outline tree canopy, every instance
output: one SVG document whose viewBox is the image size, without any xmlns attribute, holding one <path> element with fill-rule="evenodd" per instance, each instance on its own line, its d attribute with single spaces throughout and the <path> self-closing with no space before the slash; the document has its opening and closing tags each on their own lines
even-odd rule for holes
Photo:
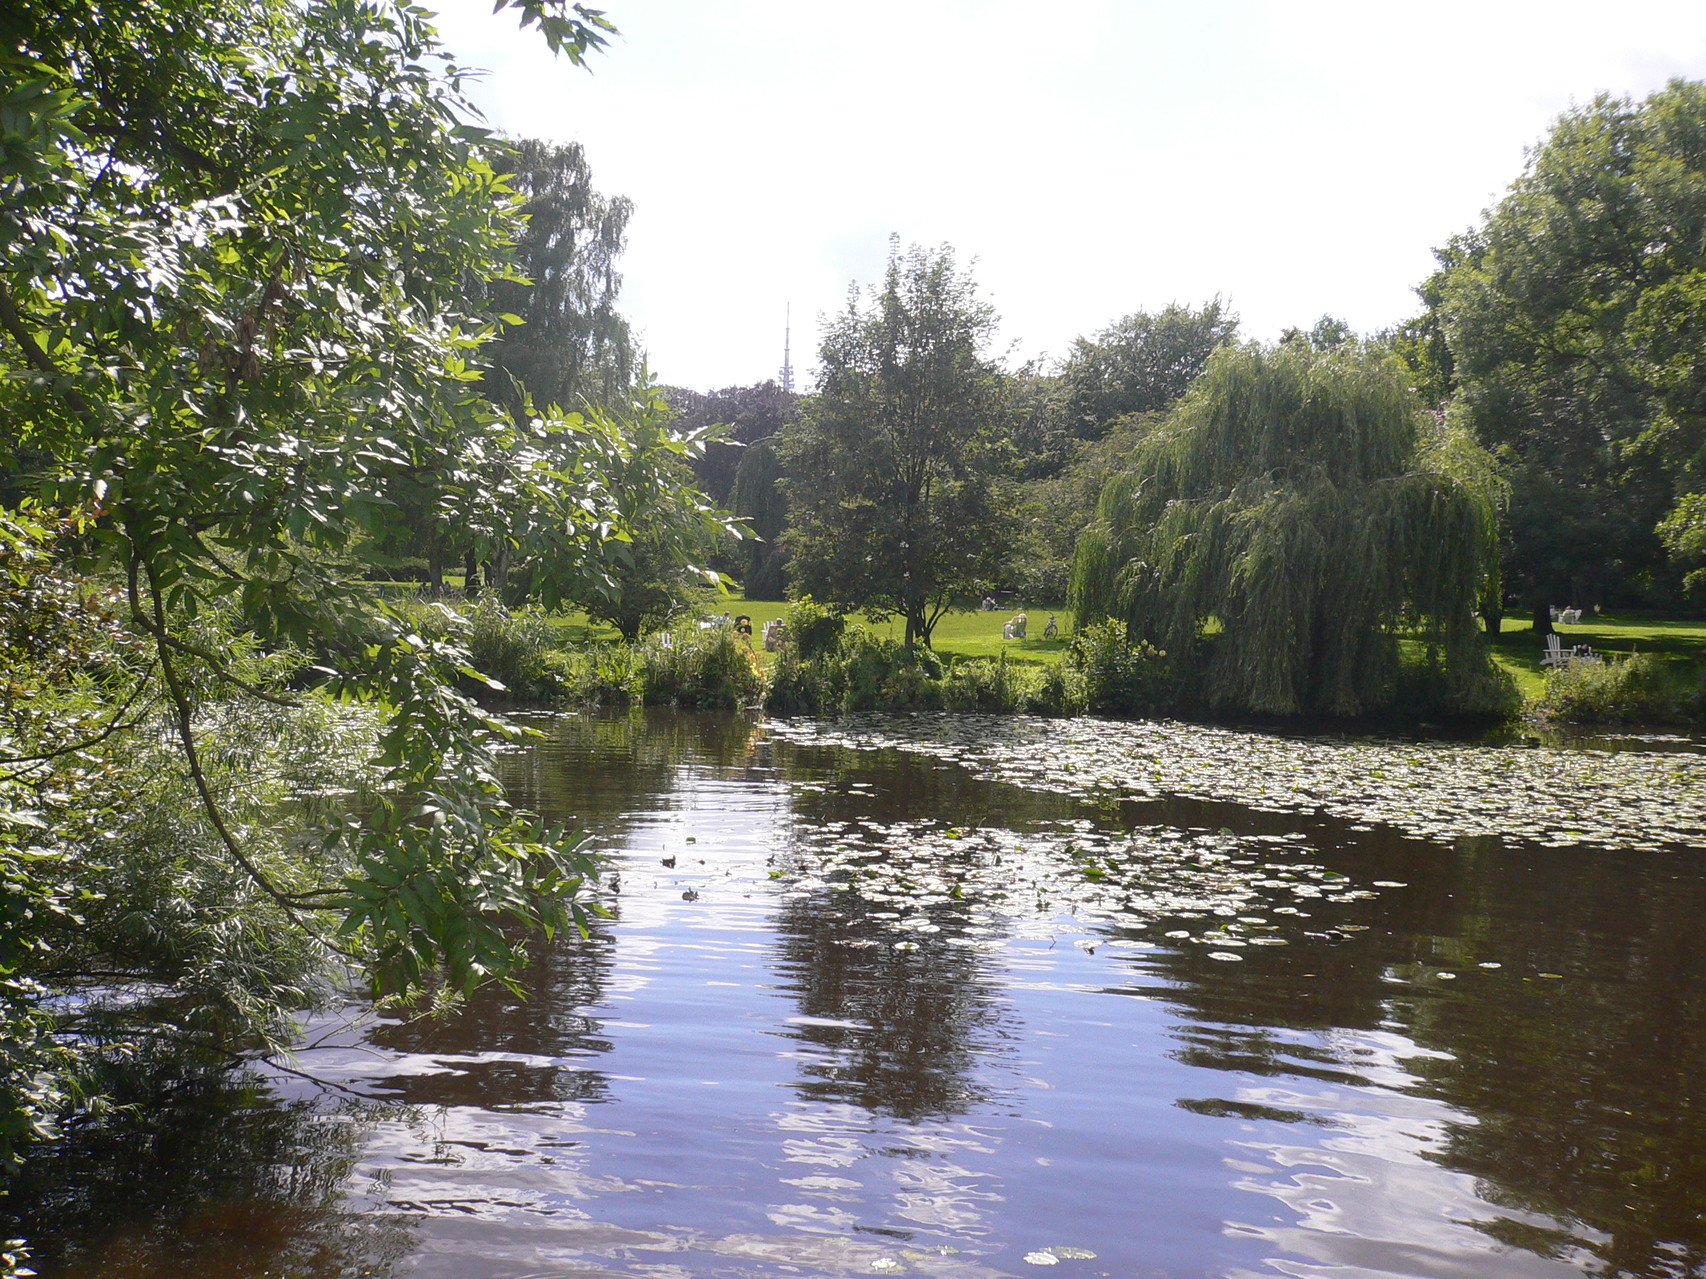
<svg viewBox="0 0 1706 1279">
<path fill-rule="evenodd" d="M 492 289 L 517 280 L 518 195 L 496 169 L 423 8 L 387 0 L 134 0 L 22 0 L 0 13 L 0 456 L 12 495 L 35 503 L 8 536 L 18 555 L 72 560 L 89 589 L 66 588 L 66 598 L 100 597 L 142 647 L 75 690 L 109 713 L 85 735 L 105 743 L 165 732 L 229 876 L 208 919 L 262 913 L 324 960 L 360 962 L 382 991 L 465 990 L 519 963 L 517 922 L 548 933 L 574 923 L 589 861 L 509 808 L 490 768 L 492 745 L 517 731 L 474 705 L 456 686 L 474 673 L 458 638 L 430 639 L 360 585 L 364 558 L 410 503 L 483 555 L 506 554 L 513 580 L 551 600 L 587 583 L 610 592 L 634 522 L 670 510 L 656 536 L 723 528 L 671 465 L 691 446 L 666 428 L 628 430 L 628 409 L 510 413 L 482 353 L 508 320 L 487 310 Z M 373 708 L 377 724 L 363 804 L 327 822 L 323 855 L 313 862 L 272 859 L 267 829 L 223 781 L 222 702 L 305 711 L 311 698 L 242 656 L 258 645 L 319 660 L 318 681 Z M 83 829 L 48 812 L 56 781 L 27 736 L 6 743 L 0 870 L 37 921 L 103 887 Z M 602 42 L 609 26 L 596 11 L 540 0 L 520 0 L 521 17 L 574 61 Z M 26 609 L 7 614 L 29 633 L 47 614 Z M 158 698 L 164 718 L 143 722 L 132 709 Z M 20 994 L 26 1020 L 45 988 Z M 87 875 L 52 881 L 42 867 Z M 28 962 L 50 964 L 45 941 Z"/>
<path fill-rule="evenodd" d="M 1512 480 L 1510 578 L 1539 605 L 1626 585 L 1664 592 L 1673 579 L 1654 529 L 1683 495 L 1706 488 L 1706 401 L 1700 396 L 1702 336 L 1706 336 L 1706 85 L 1675 80 L 1641 103 L 1603 96 L 1560 117 L 1517 181 L 1474 234 L 1455 240 L 1425 294 L 1438 298 L 1456 389 L 1477 434 L 1506 463 Z"/>
<path fill-rule="evenodd" d="M 620 400 L 634 381 L 637 362 L 628 325 L 616 306 L 621 280 L 615 263 L 623 248 L 633 204 L 623 197 L 607 198 L 595 189 L 582 146 L 521 139 L 488 146 L 486 157 L 524 199 L 520 212 L 525 221 L 514 250 L 521 279 L 501 278 L 491 282 L 489 312 L 516 315 L 523 323 L 505 328 L 486 353 L 501 378 L 513 378 L 533 404 L 569 410 Z M 514 413 L 527 412 L 522 397 L 511 390 L 506 398 Z"/>
<path fill-rule="evenodd" d="M 1182 395 L 1216 349 L 1236 338 L 1239 319 L 1218 297 L 1196 309 L 1173 303 L 1156 313 L 1136 311 L 1089 338 L 1076 338 L 1062 371 L 1067 429 L 1080 438 L 1099 439 L 1113 421 L 1126 415 L 1164 410 Z"/>
<path fill-rule="evenodd" d="M 992 308 L 977 297 L 971 276 L 958 270 L 950 248 L 902 250 L 892 239 L 885 280 L 864 299 L 851 292 L 846 310 L 829 323 L 821 346 L 821 384 L 800 422 L 784 433 L 782 446 L 789 517 L 787 538 L 794 588 L 836 606 L 904 618 L 906 645 L 928 644 L 934 624 L 956 598 L 975 593 L 994 570 L 1004 540 L 1005 517 L 994 498 L 985 460 L 999 422 L 999 371 L 984 353 L 996 322 Z"/>
<path fill-rule="evenodd" d="M 1399 632 L 1415 631 L 1435 647 L 1458 699 L 1483 695 L 1491 674 L 1473 610 L 1492 565 L 1496 516 L 1489 464 L 1467 436 L 1422 411 L 1398 366 L 1356 345 L 1321 352 L 1304 342 L 1268 349 L 1252 345 L 1223 348 L 1160 428 L 1136 445 L 1126 469 L 1109 480 L 1074 562 L 1071 603 L 1082 625 L 1102 615 L 1122 619 L 1132 640 L 1148 640 L 1184 659 L 1206 647 L 1202 696 L 1215 709 L 1271 714 L 1359 715 L 1390 703 L 1399 684 Z"/>
</svg>

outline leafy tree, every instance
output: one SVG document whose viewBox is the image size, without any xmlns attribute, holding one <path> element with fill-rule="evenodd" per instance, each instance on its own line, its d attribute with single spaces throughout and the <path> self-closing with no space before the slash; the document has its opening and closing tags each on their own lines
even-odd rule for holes
<svg viewBox="0 0 1706 1279">
<path fill-rule="evenodd" d="M 633 204 L 624 198 L 606 198 L 595 191 L 582 146 L 525 139 L 501 143 L 487 157 L 525 199 L 520 211 L 527 222 L 516 243 L 516 265 L 524 279 L 502 278 L 492 281 L 490 310 L 518 315 L 524 323 L 505 329 L 486 354 L 501 377 L 515 380 L 536 405 L 576 409 L 587 403 L 613 403 L 629 389 L 636 372 L 636 360 L 628 324 L 615 307 L 622 279 L 614 264 L 623 247 Z M 512 387 L 507 396 L 512 413 L 525 412 L 521 398 Z"/>
<path fill-rule="evenodd" d="M 1236 338 L 1239 318 L 1217 297 L 1196 310 L 1172 303 L 1158 313 L 1134 312 L 1088 339 L 1076 338 L 1061 375 L 1064 388 L 1067 430 L 1078 438 L 1095 439 L 1104 435 L 1110 422 L 1130 414 L 1152 412 L 1167 408 L 1184 393 L 1215 350 Z"/>
<path fill-rule="evenodd" d="M 515 731 L 458 693 L 467 650 L 453 638 L 432 641 L 361 591 L 351 575 L 404 500 L 421 501 L 446 526 L 488 556 L 501 546 L 517 580 L 549 598 L 589 579 L 611 586 L 610 543 L 633 538 L 633 514 L 687 505 L 684 524 L 711 514 L 674 486 L 666 466 L 634 464 L 619 415 L 542 413 L 518 421 L 493 402 L 480 363 L 482 347 L 499 329 L 474 303 L 492 282 L 514 276 L 515 197 L 486 159 L 424 9 L 390 0 L 21 0 L 0 12 L 0 417 L 15 459 L 28 453 L 43 506 L 78 512 L 71 544 L 83 572 L 115 586 L 122 623 L 145 642 L 188 792 L 199 800 L 208 837 L 251 896 L 322 958 L 362 962 L 380 989 L 465 991 L 519 963 L 516 923 L 548 934 L 579 919 L 577 893 L 591 866 L 572 839 L 545 836 L 508 806 L 493 778 L 490 752 Z M 367 803 L 326 825 L 325 857 L 275 863 L 259 843 L 268 827 L 238 808 L 221 782 L 226 717 L 203 714 L 215 691 L 237 703 L 299 710 L 307 698 L 236 660 L 245 642 L 207 629 L 220 616 L 275 645 L 326 654 L 348 696 L 367 700 L 381 715 Z M 603 41 L 600 14 L 544 0 L 520 0 L 523 17 L 573 60 Z M 15 815 L 0 816 L 0 869 L 28 878 Z M 63 854 L 99 892 L 99 860 Z M 645 436 L 638 453 L 674 453 L 661 437 Z M 123 699 L 108 702 L 114 733 L 125 719 Z M 233 914 L 246 899 L 227 893 L 218 908 Z"/>
<path fill-rule="evenodd" d="M 609 539 L 588 544 L 599 557 L 598 565 L 567 564 L 564 581 L 575 584 L 568 595 L 592 617 L 611 622 L 629 642 L 682 606 L 694 587 L 720 583 L 718 573 L 704 566 L 719 535 L 739 540 L 745 535 L 724 518 L 696 488 L 691 467 L 721 428 L 716 425 L 682 432 L 660 390 L 647 386 L 645 397 L 614 418 L 621 453 L 601 468 L 607 507 L 626 530 Z"/>
<path fill-rule="evenodd" d="M 1560 117 L 1524 172 L 1474 235 L 1455 242 L 1445 260 L 1440 311 L 1461 396 L 1477 434 L 1509 464 L 1513 485 L 1507 577 L 1536 606 L 1622 589 L 1668 590 L 1671 577 L 1655 527 L 1682 495 L 1706 488 L 1706 406 L 1699 394 L 1700 337 L 1706 326 L 1706 85 L 1675 80 L 1641 104 L 1603 96 Z"/>
<path fill-rule="evenodd" d="M 885 280 L 862 302 L 856 290 L 822 339 L 820 388 L 798 425 L 783 433 L 782 455 L 789 520 L 787 534 L 794 588 L 842 609 L 904 618 L 906 646 L 929 645 L 932 627 L 955 599 L 975 593 L 999 562 L 1007 518 L 996 502 L 985 464 L 1000 422 L 1001 376 L 984 351 L 996 323 L 992 308 L 977 298 L 971 277 L 957 271 L 950 248 L 902 250 L 892 238 Z"/>
<path fill-rule="evenodd" d="M 1302 343 L 1317 351 L 1330 351 L 1355 341 L 1357 336 L 1346 322 L 1328 314 L 1323 314 L 1308 331 L 1293 326 L 1283 331 L 1280 340 L 1281 344 Z"/>
<path fill-rule="evenodd" d="M 1285 343 L 1271 350 L 1248 345 L 1222 349 L 1162 427 L 1136 445 L 1127 470 L 1109 480 L 1074 563 L 1071 601 L 1082 626 L 1104 615 L 1125 621 L 1130 639 L 1151 642 L 1179 656 L 1194 653 L 1214 629 L 1201 695 L 1212 708 L 1255 713 L 1353 716 L 1390 704 L 1398 687 L 1398 635 L 1417 630 L 1443 659 L 1445 677 L 1460 708 L 1474 708 L 1499 694 L 1473 612 L 1494 555 L 1495 516 L 1490 464 L 1465 434 L 1422 412 L 1399 367 L 1356 346 L 1321 352 L 1308 343 Z"/>
<path fill-rule="evenodd" d="M 665 396 L 680 414 L 679 427 L 690 431 L 716 425 L 724 427 L 695 462 L 694 470 L 704 491 L 718 504 L 731 506 L 736 474 L 743 461 L 746 448 L 761 440 L 777 438 L 788 423 L 794 422 L 802 396 L 784 390 L 773 380 L 749 386 L 729 387 L 707 393 L 676 387 L 665 388 Z"/>
<path fill-rule="evenodd" d="M 743 542 L 742 584 L 748 600 L 780 600 L 786 598 L 782 533 L 786 520 L 786 503 L 783 495 L 781 462 L 774 438 L 765 438 L 748 447 L 737 471 L 729 506 L 735 516 L 745 521 L 754 536 Z"/>
</svg>

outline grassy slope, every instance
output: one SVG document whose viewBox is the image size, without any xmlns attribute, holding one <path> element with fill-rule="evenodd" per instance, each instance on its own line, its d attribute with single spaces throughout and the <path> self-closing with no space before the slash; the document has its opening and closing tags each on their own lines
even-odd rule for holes
<svg viewBox="0 0 1706 1279">
<path fill-rule="evenodd" d="M 1565 648 L 1587 643 L 1597 653 L 1624 655 L 1637 651 L 1656 655 L 1668 666 L 1677 682 L 1697 685 L 1706 666 L 1706 622 L 1662 620 L 1606 613 L 1573 626 L 1558 625 L 1556 629 Z M 1500 635 L 1490 640 L 1495 660 L 1515 676 L 1520 691 L 1529 701 L 1539 696 L 1543 686 L 1545 669 L 1540 664 L 1544 644 L 1533 635 L 1531 622 L 1506 619 Z"/>
</svg>

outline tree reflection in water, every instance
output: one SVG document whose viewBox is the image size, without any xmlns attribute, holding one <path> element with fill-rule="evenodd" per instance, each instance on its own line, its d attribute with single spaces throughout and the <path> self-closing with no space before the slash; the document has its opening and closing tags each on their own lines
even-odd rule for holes
<svg viewBox="0 0 1706 1279">
<path fill-rule="evenodd" d="M 1011 1007 L 1001 993 L 988 950 L 974 942 L 971 916 L 983 903 L 974 897 L 925 892 L 915 885 L 896 902 L 879 890 L 827 888 L 789 895 L 777 913 L 778 965 L 802 1013 L 785 1031 L 805 1045 L 798 1094 L 811 1101 L 845 1103 L 910 1122 L 962 1114 L 991 1099 L 990 1069 L 1018 1033 Z M 855 757 L 834 749 L 789 748 L 784 769 L 798 783 L 792 800 L 797 825 L 815 830 L 839 828 L 847 847 L 868 846 L 873 862 L 884 859 L 882 839 L 873 833 L 884 824 L 921 818 L 977 826 L 997 805 L 1003 825 L 1022 828 L 1059 819 L 1075 807 L 1056 798 L 974 780 L 961 771 L 889 752 Z M 823 868 L 811 845 L 796 839 L 777 862 L 785 879 L 811 878 Z M 910 926 L 898 946 L 891 917 L 904 908 Z"/>
<path fill-rule="evenodd" d="M 338 1105 L 280 1100 L 254 1075 L 240 1074 L 177 1088 L 169 1097 L 134 1098 L 144 1109 L 80 1126 L 59 1143 L 38 1151 L 12 1179 L 2 1206 L 21 1215 L 0 1220 L 0 1229 L 33 1239 L 33 1263 L 45 1279 L 246 1279 L 263 1274 L 288 1279 L 344 1279 L 349 1275 L 387 1276 L 416 1246 L 408 1218 L 366 1211 L 349 1184 L 373 1123 L 399 1117 L 399 1107 L 351 1101 Z"/>
<path fill-rule="evenodd" d="M 1272 916 L 1287 946 L 1243 950 L 1236 965 L 1209 958 L 1209 947 L 1187 945 L 1146 955 L 1141 992 L 1162 997 L 1187 1013 L 1178 1060 L 1231 1072 L 1369 1087 L 1364 1060 L 1338 1043 L 1345 1031 L 1397 1032 L 1423 1051 L 1404 1061 L 1408 1089 L 1446 1103 L 1458 1116 L 1424 1157 L 1476 1179 L 1479 1196 L 1509 1214 L 1472 1225 L 1502 1242 L 1546 1256 L 1589 1255 L 1595 1273 L 1622 1277 L 1706 1274 L 1706 1023 L 1706 872 L 1678 856 L 1508 848 L 1495 839 L 1465 840 L 1450 848 L 1316 822 L 1311 838 L 1333 865 L 1363 880 L 1390 877 L 1405 888 L 1303 917 Z M 1330 1123 L 1317 1114 L 1285 1113 L 1222 1097 L 1180 1099 L 1198 1113 Z M 1247 830 L 1261 830 L 1277 819 L 1252 812 L 1235 819 L 1225 805 L 1172 804 L 1173 821 L 1240 821 Z"/>
</svg>

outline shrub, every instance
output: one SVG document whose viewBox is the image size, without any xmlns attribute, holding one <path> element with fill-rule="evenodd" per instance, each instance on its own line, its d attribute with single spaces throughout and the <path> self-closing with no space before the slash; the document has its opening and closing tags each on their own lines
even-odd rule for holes
<svg viewBox="0 0 1706 1279">
<path fill-rule="evenodd" d="M 1082 703 L 1091 713 L 1142 716 L 1166 713 L 1175 708 L 1178 682 L 1173 664 L 1166 653 L 1143 641 L 1134 645 L 1127 640 L 1124 625 L 1108 619 L 1082 628 L 1070 643 L 1064 663 L 1082 684 L 1073 691 L 1082 697 Z"/>
<path fill-rule="evenodd" d="M 558 649 L 546 654 L 542 682 L 549 690 L 548 701 L 617 706 L 631 705 L 642 700 L 645 686 L 645 663 L 640 649 L 623 643 L 599 643 L 577 648 Z"/>
<path fill-rule="evenodd" d="M 726 627 L 701 630 L 696 627 L 682 627 L 672 631 L 656 633 L 640 645 L 640 658 L 643 674 L 643 699 L 647 705 L 671 704 L 686 707 L 731 709 L 757 704 L 764 695 L 762 664 L 745 639 Z"/>
<path fill-rule="evenodd" d="M 919 647 L 909 651 L 897 641 L 859 632 L 844 639 L 836 655 L 824 660 L 841 662 L 844 674 L 840 684 L 840 705 L 834 709 L 850 712 L 868 710 L 940 710 L 942 665 L 936 655 Z"/>
<path fill-rule="evenodd" d="M 464 638 L 474 666 L 481 673 L 504 684 L 513 697 L 524 700 L 539 700 L 550 693 L 547 657 L 557 640 L 545 611 L 532 606 L 510 612 L 495 595 L 482 595 L 466 614 L 467 626 Z"/>
<path fill-rule="evenodd" d="M 1679 710 L 1677 694 L 1658 659 L 1649 654 L 1633 654 L 1627 657 L 1595 662 L 1574 661 L 1547 673 L 1544 690 L 1532 709 L 1538 718 L 1556 722 L 1584 724 L 1605 723 L 1652 722 L 1674 718 Z"/>
<path fill-rule="evenodd" d="M 790 605 L 785 614 L 785 622 L 790 641 L 801 659 L 810 660 L 833 653 L 838 647 L 845 632 L 846 622 L 843 616 L 833 613 L 807 595 Z"/>
</svg>

